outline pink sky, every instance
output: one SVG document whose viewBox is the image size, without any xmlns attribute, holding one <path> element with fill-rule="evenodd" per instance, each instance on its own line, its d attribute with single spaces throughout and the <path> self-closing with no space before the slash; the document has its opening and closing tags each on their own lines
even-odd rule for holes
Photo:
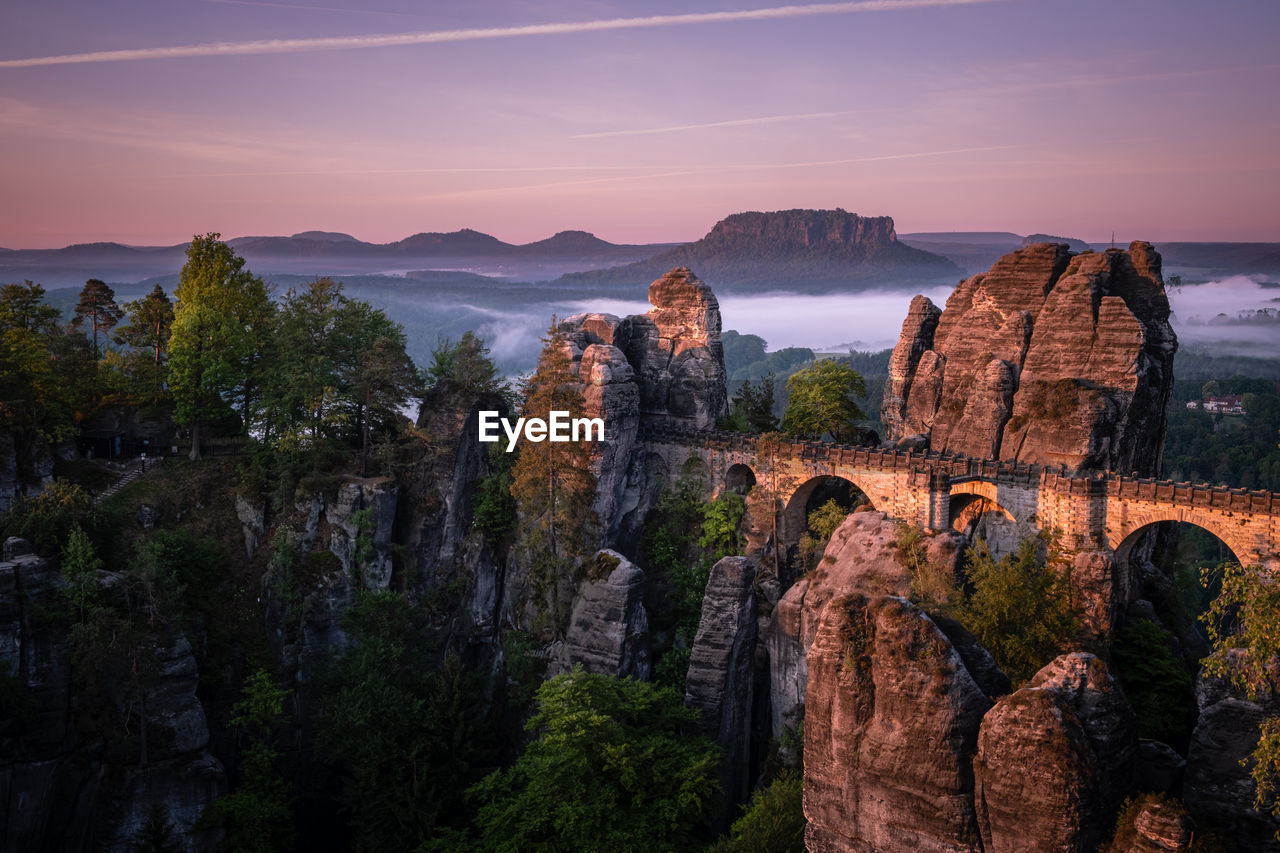
<svg viewBox="0 0 1280 853">
<path fill-rule="evenodd" d="M 228 237 L 325 229 L 385 242 L 419 232 L 471 227 L 517 243 L 580 227 L 616 243 L 697 239 L 722 217 L 735 211 L 834 207 L 895 218 L 899 231 L 968 230 L 1039 231 L 1094 240 L 1280 240 L 1280 67 L 1272 44 L 1280 28 L 1280 4 L 1267 2 L 1044 2 L 1040 0 L 897 0 L 790 7 L 723 0 L 637 2 L 504 0 L 376 0 L 373 10 L 342 1 L 146 0 L 128 3 L 10 1 L 0 13 L 0 247 L 35 248 L 103 240 L 172 245 L 213 229 Z"/>
</svg>

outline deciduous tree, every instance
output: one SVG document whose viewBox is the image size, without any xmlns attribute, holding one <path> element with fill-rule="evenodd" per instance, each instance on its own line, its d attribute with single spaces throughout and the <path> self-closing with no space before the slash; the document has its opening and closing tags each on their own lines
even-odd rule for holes
<svg viewBox="0 0 1280 853">
<path fill-rule="evenodd" d="M 170 343 L 171 385 L 177 407 L 177 421 L 192 428 L 192 459 L 200 458 L 201 428 L 205 423 L 226 413 L 229 408 L 237 408 L 246 426 L 252 421 L 259 391 L 255 369 L 262 344 L 268 332 L 273 309 L 265 282 L 244 269 L 245 263 L 215 232 L 193 238 L 176 292 L 178 300 Z"/>
<path fill-rule="evenodd" d="M 794 374 L 788 381 L 789 403 L 782 422 L 782 429 L 793 437 L 815 439 L 828 435 L 836 442 L 848 443 L 856 441 L 862 431 L 858 423 L 866 417 L 854 399 L 866 396 L 864 379 L 849 366 L 833 359 L 823 359 Z"/>
</svg>

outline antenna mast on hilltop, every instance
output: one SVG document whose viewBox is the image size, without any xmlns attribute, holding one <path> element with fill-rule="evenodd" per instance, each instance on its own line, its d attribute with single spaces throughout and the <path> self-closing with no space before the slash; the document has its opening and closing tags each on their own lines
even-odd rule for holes
<svg viewBox="0 0 1280 853">
<path fill-rule="evenodd" d="M 1115 240 L 1114 231 L 1113 229 L 1111 236 L 1111 243 L 1110 247 L 1111 249 L 1115 249 Z"/>
</svg>

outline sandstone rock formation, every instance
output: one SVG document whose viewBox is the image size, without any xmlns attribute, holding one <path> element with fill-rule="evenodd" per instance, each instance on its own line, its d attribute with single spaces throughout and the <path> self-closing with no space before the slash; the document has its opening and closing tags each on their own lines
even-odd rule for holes
<svg viewBox="0 0 1280 853">
<path fill-rule="evenodd" d="M 649 286 L 649 300 L 655 307 L 646 314 L 631 317 L 631 334 L 626 346 L 627 359 L 635 369 L 642 413 L 698 428 L 710 428 L 728 409 L 719 304 L 711 289 L 685 266 L 672 270 Z"/>
<path fill-rule="evenodd" d="M 806 706 L 804 803 L 807 849 L 813 853 L 841 851 L 977 851 L 981 849 L 973 799 L 973 776 L 969 759 L 976 745 L 982 716 L 992 706 L 943 632 L 918 608 L 900 597 L 851 595 L 836 596 L 826 604 L 808 657 L 809 677 Z"/>
<path fill-rule="evenodd" d="M 695 269 L 717 286 L 742 291 L 777 290 L 780 285 L 794 285 L 806 290 L 829 287 L 847 288 L 851 284 L 883 279 L 955 279 L 963 270 L 947 259 L 898 241 L 893 219 L 886 216 L 863 216 L 843 210 L 794 209 L 780 211 L 735 213 L 720 221 L 701 239 L 642 261 L 618 267 L 570 274 L 561 278 L 561 283 L 643 283 L 671 267 L 686 266 Z"/>
<path fill-rule="evenodd" d="M 770 660 L 772 735 L 779 736 L 785 727 L 795 728 L 803 714 L 808 675 L 806 653 L 813 641 L 823 609 L 833 596 L 857 592 L 870 596 L 881 595 L 907 596 L 910 592 L 910 570 L 895 544 L 902 526 L 881 512 L 851 513 L 834 532 L 817 569 L 791 586 L 775 608 L 767 639 Z M 927 560 L 940 567 L 946 567 L 954 574 L 966 543 L 961 535 L 950 530 L 925 538 Z"/>
<path fill-rule="evenodd" d="M 718 303 L 710 288 L 686 268 L 672 270 L 649 285 L 649 300 L 654 307 L 646 314 L 622 318 L 602 313 L 576 314 L 557 326 L 566 339 L 572 369 L 581 384 L 586 416 L 604 419 L 606 440 L 593 447 L 593 470 L 597 477 L 597 498 L 592 506 L 603 527 L 603 544 L 631 550 L 656 486 L 647 477 L 636 443 L 641 419 L 708 429 L 729 410 Z"/>
<path fill-rule="evenodd" d="M 548 668 L 548 676 L 569 671 L 580 663 L 585 671 L 647 681 L 651 673 L 647 614 L 643 601 L 645 578 L 643 571 L 616 552 L 604 550 L 598 553 L 591 564 L 597 567 L 598 579 L 588 578 L 580 587 L 573 603 L 569 627 L 556 664 Z"/>
<path fill-rule="evenodd" d="M 985 853 L 1069 851 L 1092 851 L 1105 836 L 1111 815 L 1129 791 L 1135 773 L 1136 727 L 1133 711 L 1102 660 L 1086 652 L 1061 655 L 1038 672 L 1026 686 L 999 701 L 983 720 L 974 763 L 976 809 Z"/>
<path fill-rule="evenodd" d="M 1134 242 L 1128 250 L 1072 255 L 1064 243 L 1039 243 L 1003 256 L 989 271 L 961 281 L 941 312 L 922 296 L 914 299 L 892 358 L 881 414 L 890 440 L 898 441 L 920 434 L 928 436 L 931 449 L 979 457 L 1066 466 L 1073 470 L 1103 469 L 1154 476 L 1159 466 L 1176 341 L 1169 319 L 1159 254 L 1147 243 Z"/>
<path fill-rule="evenodd" d="M 1280 715 L 1280 691 L 1273 676 L 1273 689 L 1251 699 L 1223 678 L 1205 675 L 1203 671 L 1195 686 L 1199 715 L 1188 752 L 1183 795 L 1187 805 L 1213 817 L 1219 826 L 1251 850 L 1280 850 L 1274 834 L 1280 827 L 1252 809 L 1254 787 L 1246 760 L 1257 744 L 1264 717 Z M 1229 666 L 1236 666 L 1241 652 L 1234 650 L 1227 653 Z"/>
<path fill-rule="evenodd" d="M 209 752 L 209 731 L 203 707 L 196 696 L 197 672 L 191 645 L 181 633 L 157 636 L 155 680 L 146 688 L 146 750 L 125 755 L 82 743 L 83 733 L 73 728 L 77 703 L 72 677 L 72 643 L 67 625 L 47 614 L 59 612 L 62 581 L 56 562 L 36 556 L 24 539 L 6 540 L 0 567 L 0 673 L 13 676 L 14 699 L 24 695 L 34 701 L 25 719 L 0 719 L 0 837 L 0 850 L 73 849 L 128 849 L 153 803 L 163 805 L 185 851 L 205 848 L 212 839 L 202 839 L 193 827 L 205 808 L 228 789 L 223 767 Z M 138 712 L 122 689 L 108 685 L 108 697 L 121 717 Z M 99 582 L 104 594 L 115 594 L 119 576 L 100 571 Z"/>
<path fill-rule="evenodd" d="M 703 733 L 717 742 L 723 751 L 719 772 L 723 805 L 718 823 L 721 830 L 726 829 L 736 811 L 736 804 L 745 801 L 750 790 L 750 766 L 751 715 L 754 688 L 753 661 L 757 635 L 756 600 L 754 585 L 757 566 L 745 556 L 727 556 L 713 566 L 707 583 L 700 624 L 692 647 L 686 685 L 686 705 L 701 711 Z"/>
</svg>

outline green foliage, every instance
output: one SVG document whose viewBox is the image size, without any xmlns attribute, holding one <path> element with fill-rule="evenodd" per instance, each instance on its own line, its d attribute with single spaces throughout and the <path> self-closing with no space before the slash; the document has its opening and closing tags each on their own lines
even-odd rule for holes
<svg viewBox="0 0 1280 853">
<path fill-rule="evenodd" d="M 316 278 L 302 290 L 290 289 L 272 323 L 273 332 L 267 357 L 272 369 L 262 373 L 262 408 L 258 425 L 273 448 L 283 451 L 309 451 L 339 441 L 360 446 L 363 473 L 374 438 L 397 432 L 402 406 L 422 393 L 417 369 L 407 355 L 404 331 L 382 311 L 363 301 L 346 299 L 341 284 L 327 278 Z"/>
<path fill-rule="evenodd" d="M 730 492 L 710 504 L 700 500 L 702 483 L 695 478 L 685 477 L 663 492 L 646 521 L 642 543 L 647 565 L 664 579 L 670 604 L 654 614 L 651 625 L 656 631 L 671 631 L 672 644 L 657 655 L 654 666 L 654 681 L 683 695 L 691 647 L 700 624 L 703 598 L 711 566 L 722 555 L 737 552 L 738 530 L 743 513 L 743 500 Z"/>
<path fill-rule="evenodd" d="M 1194 700 L 1191 678 L 1169 645 L 1170 636 L 1150 619 L 1138 619 L 1129 622 L 1116 633 L 1111 652 L 1117 675 L 1135 712 L 1140 736 L 1176 744 L 1187 734 Z"/>
<path fill-rule="evenodd" d="M 102 358 L 99 343 L 99 333 L 104 335 L 117 325 L 123 316 L 123 312 L 116 301 L 113 289 L 101 280 L 90 278 L 80 292 L 79 300 L 74 309 L 71 326 L 78 331 L 87 319 L 92 340 L 93 356 L 95 360 Z"/>
<path fill-rule="evenodd" d="M 517 509 L 511 490 L 513 484 L 512 469 L 514 462 L 512 455 L 501 450 L 496 444 L 489 454 L 490 472 L 479 480 L 473 496 L 473 525 L 482 532 L 490 543 L 498 543 L 510 536 L 516 527 Z"/>
<path fill-rule="evenodd" d="M 708 853 L 804 853 L 805 822 L 802 799 L 802 776 L 792 771 L 784 771 L 769 784 L 755 791 L 749 804 L 743 807 L 743 815 L 733 823 L 729 835 L 708 848 Z"/>
<path fill-rule="evenodd" d="M 1204 673 L 1226 679 L 1252 699 L 1276 690 L 1273 673 L 1275 662 L 1280 653 L 1280 578 L 1275 573 L 1257 566 L 1244 567 L 1225 563 L 1216 570 L 1204 570 L 1204 580 L 1207 587 L 1215 573 L 1221 574 L 1221 592 L 1202 616 L 1215 651 L 1204 663 Z M 1273 715 L 1263 720 L 1258 743 L 1247 762 L 1254 785 L 1254 809 L 1280 820 L 1280 717 Z"/>
<path fill-rule="evenodd" d="M 596 478 L 591 469 L 591 456 L 587 441 L 577 441 L 528 443 L 521 450 L 513 468 L 511 492 L 518 504 L 524 532 L 524 543 L 533 564 L 535 588 L 548 593 L 559 580 L 570 577 L 569 564 L 587 550 L 598 521 L 591 507 L 596 491 Z M 582 417 L 584 400 L 571 371 L 565 340 L 552 319 L 537 369 L 526 384 L 522 415 L 548 419 L 550 411 L 567 411 L 571 418 Z"/>
<path fill-rule="evenodd" d="M 453 655 L 439 673 L 425 668 L 426 647 L 415 623 L 420 615 L 402 594 L 385 591 L 359 593 L 355 606 L 345 614 L 343 624 L 353 642 L 325 681 L 324 710 L 317 747 L 320 756 L 334 765 L 341 778 L 340 802 L 350 815 L 357 850 L 412 849 L 430 837 L 436 825 L 465 823 L 467 814 L 461 793 L 477 777 L 474 768 L 480 763 L 483 735 L 478 686 Z"/>
<path fill-rule="evenodd" d="M 102 562 L 97 556 L 92 543 L 78 524 L 71 529 L 66 547 L 63 551 L 60 570 L 67 585 L 66 594 L 77 621 L 81 623 L 86 621 L 89 613 L 99 602 L 98 572 L 102 567 Z"/>
<path fill-rule="evenodd" d="M 955 616 L 956 605 L 963 599 L 963 590 L 958 588 L 952 567 L 941 565 L 928 559 L 925 535 L 918 526 L 903 523 L 899 526 L 894 545 L 900 560 L 908 567 L 910 574 L 910 598 L 932 615 Z"/>
<path fill-rule="evenodd" d="M 243 736 L 240 781 L 232 792 L 215 801 L 203 820 L 221 823 L 225 831 L 224 843 L 227 849 L 255 853 L 269 853 L 291 849 L 294 841 L 292 801 L 289 784 L 274 767 L 280 754 L 275 745 L 275 731 L 279 724 L 289 692 L 278 685 L 266 670 L 258 669 L 246 679 L 242 699 L 234 705 L 231 723 Z"/>
<path fill-rule="evenodd" d="M 433 387 L 443 381 L 448 381 L 460 390 L 470 394 L 495 393 L 500 389 L 500 383 L 496 367 L 492 360 L 488 349 L 480 338 L 476 337 L 472 331 L 466 331 L 456 343 L 448 339 L 442 339 L 432 351 L 432 362 L 426 371 L 426 380 L 429 387 Z"/>
<path fill-rule="evenodd" d="M 839 360 L 827 359 L 817 362 L 793 375 L 786 383 L 790 398 L 782 422 L 782 429 L 792 437 L 819 439 L 828 434 L 835 442 L 848 443 L 856 441 L 863 433 L 859 422 L 866 418 L 855 399 L 867 396 L 864 379 L 850 367 Z"/>
<path fill-rule="evenodd" d="M 127 359 L 125 368 L 135 393 L 155 403 L 165 395 L 169 343 L 174 319 L 173 304 L 161 286 L 157 283 L 151 292 L 144 298 L 126 303 L 124 309 L 130 321 L 118 329 L 115 338 L 116 342 L 130 347 L 134 350 Z"/>
<path fill-rule="evenodd" d="M 1236 487 L 1280 491 L 1280 449 L 1275 441 L 1280 425 L 1280 383 L 1272 379 L 1236 378 L 1219 380 L 1221 394 L 1243 394 L 1245 415 L 1216 415 L 1201 409 L 1187 409 L 1185 403 L 1202 399 L 1202 388 L 1199 382 L 1178 380 L 1174 388 L 1174 402 L 1169 411 L 1163 466 L 1165 474 L 1171 479 L 1220 484 Z M 1180 351 L 1178 359 L 1181 377 L 1183 355 Z"/>
<path fill-rule="evenodd" d="M 67 542 L 73 527 L 94 529 L 97 515 L 94 508 L 92 496 L 80 486 L 64 481 L 55 481 L 35 495 L 19 497 L 0 519 L 0 531 L 5 539 L 13 535 L 27 539 L 37 553 L 51 553 L 59 550 Z"/>
<path fill-rule="evenodd" d="M 829 540 L 836 530 L 849 514 L 847 509 L 831 499 L 808 515 L 808 528 L 821 540 Z"/>
<path fill-rule="evenodd" d="M 733 396 L 731 414 L 717 423 L 718 427 L 738 432 L 753 434 L 778 430 L 778 418 L 774 415 L 775 401 L 775 375 L 770 373 L 759 379 L 757 385 L 750 380 L 744 381 Z"/>
<path fill-rule="evenodd" d="M 244 268 L 245 261 L 215 233 L 193 237 L 175 294 L 178 300 L 170 338 L 170 383 L 176 405 L 176 421 L 193 429 L 192 458 L 200 458 L 200 426 L 225 418 L 229 412 L 237 411 L 245 428 L 256 421 L 260 392 L 256 370 L 265 344 L 271 335 L 274 310 L 266 284 Z"/>
<path fill-rule="evenodd" d="M 74 430 L 73 411 L 79 401 L 75 399 L 75 392 L 81 384 L 76 375 L 76 359 L 67 358 L 59 361 L 56 351 L 73 349 L 59 329 L 60 311 L 44 303 L 45 288 L 28 280 L 23 284 L 0 285 L 0 427 L 15 434 L 20 452 L 27 437 L 37 436 L 56 441 L 66 437 Z"/>
<path fill-rule="evenodd" d="M 481 849 L 498 851 L 635 851 L 648 849 L 689 850 L 697 848 L 696 830 L 715 804 L 717 747 L 705 738 L 691 733 L 697 727 L 697 712 L 687 709 L 674 691 L 641 682 L 576 671 L 546 681 L 537 692 L 538 710 L 526 728 L 536 736 L 513 766 L 493 773 L 468 792 L 480 805 L 476 822 Z"/>
<path fill-rule="evenodd" d="M 714 561 L 724 556 L 740 553 L 742 547 L 740 529 L 746 509 L 745 499 L 739 494 L 726 491 L 717 498 L 702 507 L 701 537 L 697 541 L 710 560 Z"/>
<path fill-rule="evenodd" d="M 1025 682 L 1053 658 L 1073 647 L 1080 635 L 1081 623 L 1069 572 L 1052 564 L 1045 565 L 1038 559 L 1035 539 L 1021 541 L 1016 551 L 997 562 L 981 539 L 967 550 L 968 576 L 973 591 L 960 601 L 957 610 L 958 621 L 980 641 L 1015 685 Z"/>
<path fill-rule="evenodd" d="M 181 838 L 176 835 L 169 819 L 168 809 L 162 802 L 154 801 L 149 805 L 145 823 L 135 836 L 132 848 L 133 853 L 180 853 L 183 847 Z"/>
</svg>

